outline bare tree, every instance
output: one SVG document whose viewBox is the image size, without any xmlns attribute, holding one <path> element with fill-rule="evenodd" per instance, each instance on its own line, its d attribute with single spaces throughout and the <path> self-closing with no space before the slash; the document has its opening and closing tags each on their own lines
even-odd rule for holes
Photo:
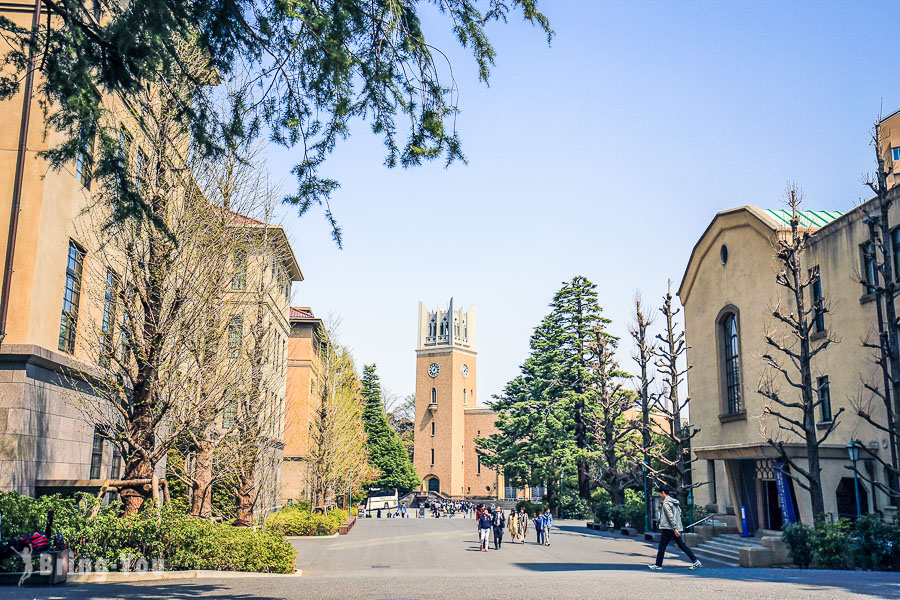
<svg viewBox="0 0 900 600">
<path fill-rule="evenodd" d="M 779 296 L 771 313 L 777 325 L 765 334 L 765 342 L 773 350 L 762 357 L 768 369 L 761 377 L 757 391 L 767 400 L 761 421 L 761 434 L 776 451 L 790 470 L 784 472 L 810 494 L 813 515 L 816 519 L 825 512 L 824 498 L 821 480 L 820 447 L 837 427 L 842 408 L 833 415 L 831 423 L 821 431 L 816 427 L 816 411 L 822 403 L 812 382 L 812 363 L 816 356 L 827 349 L 836 340 L 829 334 L 814 346 L 811 340 L 815 316 L 828 310 L 825 301 L 807 302 L 807 297 L 820 278 L 817 268 L 805 270 L 802 260 L 807 244 L 809 232 L 801 229 L 799 207 L 802 201 L 802 192 L 792 183 L 786 193 L 786 201 L 791 210 L 790 234 L 780 235 L 776 241 L 776 257 L 781 265 L 775 281 L 787 294 L 787 303 Z M 803 440 L 807 458 L 805 467 L 788 450 L 787 445 L 797 438 Z M 776 373 L 788 387 L 789 394 L 784 394 L 776 381 Z M 779 334 L 778 326 L 787 330 Z"/>
<path fill-rule="evenodd" d="M 367 439 L 362 419 L 365 403 L 362 396 L 360 382 L 355 370 L 349 351 L 337 343 L 336 325 L 332 324 L 328 329 L 326 342 L 321 345 L 318 393 L 319 402 L 310 427 L 308 461 L 311 473 L 312 503 L 314 508 L 325 509 L 335 502 L 337 495 L 347 489 L 358 490 L 363 482 L 373 478 L 375 474 L 368 462 Z"/>
<path fill-rule="evenodd" d="M 693 465 L 698 459 L 691 457 L 691 440 L 700 430 L 691 426 L 683 420 L 683 414 L 689 411 L 691 396 L 681 397 L 680 389 L 684 384 L 690 367 L 684 364 L 684 357 L 687 349 L 684 330 L 679 328 L 676 319 L 682 309 L 674 307 L 670 280 L 660 311 L 665 321 L 665 329 L 663 333 L 656 336 L 658 343 L 654 349 L 657 359 L 655 365 L 662 377 L 663 391 L 656 399 L 655 408 L 657 413 L 664 418 L 666 425 L 661 432 L 661 436 L 671 447 L 672 452 L 670 456 L 663 452 L 657 452 L 656 459 L 663 465 L 663 469 L 653 472 L 654 478 L 664 481 L 675 489 L 680 502 L 686 506 L 689 491 L 704 484 L 693 481 Z"/>
<path fill-rule="evenodd" d="M 591 427 L 595 436 L 600 460 L 594 463 L 594 477 L 609 494 L 612 504 L 623 505 L 625 501 L 625 490 L 634 479 L 636 440 L 635 432 L 625 419 L 625 412 L 634 405 L 634 395 L 623 386 L 629 375 L 620 369 L 615 357 L 618 340 L 601 328 L 597 328 L 589 345 L 594 400 L 591 408 L 592 420 Z"/>
<path fill-rule="evenodd" d="M 895 273 L 897 261 L 889 216 L 889 211 L 897 197 L 898 186 L 887 187 L 888 170 L 882 151 L 883 135 L 880 124 L 875 125 L 873 139 L 877 162 L 876 172 L 864 182 L 876 194 L 871 205 L 872 209 L 863 221 L 868 225 L 869 243 L 864 249 L 866 261 L 871 267 L 859 279 L 876 298 L 878 340 L 864 339 L 863 346 L 874 351 L 874 361 L 881 375 L 881 382 L 863 378 L 863 388 L 871 394 L 857 397 L 850 403 L 857 415 L 889 438 L 890 461 L 886 461 L 870 448 L 860 445 L 861 453 L 883 465 L 888 476 L 886 482 L 877 482 L 863 470 L 857 470 L 859 477 L 889 495 L 895 507 L 900 500 L 900 381 L 900 325 L 897 318 L 896 299 L 900 289 L 897 282 L 900 273 Z M 884 408 L 885 416 L 884 422 L 876 416 L 876 400 Z"/>
<path fill-rule="evenodd" d="M 652 308 L 648 316 L 640 294 L 636 293 L 634 299 L 634 311 L 632 323 L 629 327 L 629 333 L 634 343 L 635 350 L 632 357 L 638 368 L 637 390 L 640 412 L 640 422 L 632 424 L 641 434 L 640 451 L 642 485 L 645 496 L 645 527 L 649 529 L 653 519 L 649 497 L 649 488 L 648 475 L 651 469 L 651 457 L 654 453 L 654 445 L 651 433 L 651 414 L 656 396 L 650 391 L 654 378 L 651 372 L 655 355 L 655 349 L 648 330 L 653 325 Z"/>
</svg>

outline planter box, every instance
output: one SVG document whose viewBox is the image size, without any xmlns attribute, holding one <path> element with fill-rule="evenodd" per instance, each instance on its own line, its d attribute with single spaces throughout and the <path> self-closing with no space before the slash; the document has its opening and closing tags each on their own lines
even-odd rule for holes
<svg viewBox="0 0 900 600">
<path fill-rule="evenodd" d="M 340 526 L 338 531 L 339 535 L 346 535 L 356 522 L 357 516 L 351 516 Z"/>
<path fill-rule="evenodd" d="M 637 536 L 638 532 L 636 528 L 632 527 L 622 527 L 620 531 L 621 535 L 632 536 Z"/>
<path fill-rule="evenodd" d="M 662 535 L 658 532 L 645 532 L 644 537 L 645 541 L 656 543 L 660 541 Z"/>
<path fill-rule="evenodd" d="M 743 547 L 739 549 L 739 563 L 741 567 L 748 568 L 772 567 L 775 562 L 774 552 L 770 548 L 759 546 L 751 546 L 749 547 Z"/>
</svg>

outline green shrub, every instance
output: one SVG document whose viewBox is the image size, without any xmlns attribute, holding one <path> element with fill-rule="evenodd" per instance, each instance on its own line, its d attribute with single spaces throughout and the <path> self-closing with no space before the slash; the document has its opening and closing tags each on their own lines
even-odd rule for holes
<svg viewBox="0 0 900 600">
<path fill-rule="evenodd" d="M 815 563 L 818 568 L 829 569 L 845 569 L 849 567 L 849 560 L 851 556 L 851 541 L 849 537 L 850 523 L 847 519 L 840 519 L 835 523 L 816 522 L 813 532 L 813 541 L 815 549 Z"/>
<path fill-rule="evenodd" d="M 166 504 L 158 514 L 150 502 L 135 515 L 121 517 L 121 504 L 114 503 L 99 510 L 94 517 L 89 516 L 97 504 L 97 499 L 83 494 L 78 499 L 49 496 L 34 499 L 11 492 L 0 492 L 0 508 L 3 512 L 4 537 L 18 536 L 35 531 L 44 531 L 47 510 L 52 507 L 56 512 L 53 531 L 64 535 L 77 563 L 86 559 L 96 571 L 99 562 L 111 570 L 119 570 L 124 557 L 130 557 L 130 568 L 141 558 L 151 563 L 162 558 L 165 570 L 203 569 L 290 573 L 295 569 L 296 551 L 282 536 L 274 532 L 262 532 L 215 523 L 188 515 L 184 503 L 176 501 Z M 14 561 L 8 561 L 1 567 L 7 571 L 19 569 Z"/>
<path fill-rule="evenodd" d="M 516 512 L 519 512 L 523 507 L 529 516 L 534 516 L 543 513 L 549 505 L 545 502 L 539 503 L 534 503 L 528 500 L 520 500 L 516 503 L 515 508 Z"/>
<path fill-rule="evenodd" d="M 572 519 L 586 519 L 591 517 L 591 509 L 588 501 L 576 495 L 568 495 L 563 497 L 560 507 L 560 515 Z"/>
<path fill-rule="evenodd" d="M 283 535 L 292 536 L 305 536 L 332 535 L 338 532 L 339 527 L 348 519 L 348 513 L 343 509 L 332 509 L 327 515 L 319 513 L 311 513 L 302 506 L 294 505 L 289 505 L 270 515 L 265 522 L 265 528 Z"/>
<path fill-rule="evenodd" d="M 896 522 L 891 523 L 873 515 L 865 515 L 858 519 L 854 527 L 854 555 L 856 565 L 864 569 L 883 570 L 891 570 L 900 560 L 900 525 Z"/>
<path fill-rule="evenodd" d="M 793 563 L 800 568 L 808 568 L 813 563 L 815 548 L 813 540 L 813 529 L 810 527 L 801 523 L 786 524 L 783 529 L 782 537 L 788 547 Z"/>
</svg>

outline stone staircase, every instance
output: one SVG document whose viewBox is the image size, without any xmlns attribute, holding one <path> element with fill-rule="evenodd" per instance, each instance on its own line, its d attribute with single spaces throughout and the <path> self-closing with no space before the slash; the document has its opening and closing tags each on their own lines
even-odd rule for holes
<svg viewBox="0 0 900 600">
<path fill-rule="evenodd" d="M 740 549 L 745 547 L 762 548 L 762 543 L 759 538 L 751 537 L 746 538 L 734 533 L 723 533 L 692 547 L 693 552 L 697 555 L 700 560 L 708 559 L 729 566 L 740 566 L 739 557 Z"/>
</svg>

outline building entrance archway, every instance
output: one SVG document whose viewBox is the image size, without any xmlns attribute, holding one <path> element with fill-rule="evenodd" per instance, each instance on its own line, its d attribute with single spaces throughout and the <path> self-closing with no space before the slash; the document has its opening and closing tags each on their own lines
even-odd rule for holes
<svg viewBox="0 0 900 600">
<path fill-rule="evenodd" d="M 432 476 L 426 480 L 427 491 L 432 492 L 440 492 L 440 480 L 436 477 Z"/>
</svg>

